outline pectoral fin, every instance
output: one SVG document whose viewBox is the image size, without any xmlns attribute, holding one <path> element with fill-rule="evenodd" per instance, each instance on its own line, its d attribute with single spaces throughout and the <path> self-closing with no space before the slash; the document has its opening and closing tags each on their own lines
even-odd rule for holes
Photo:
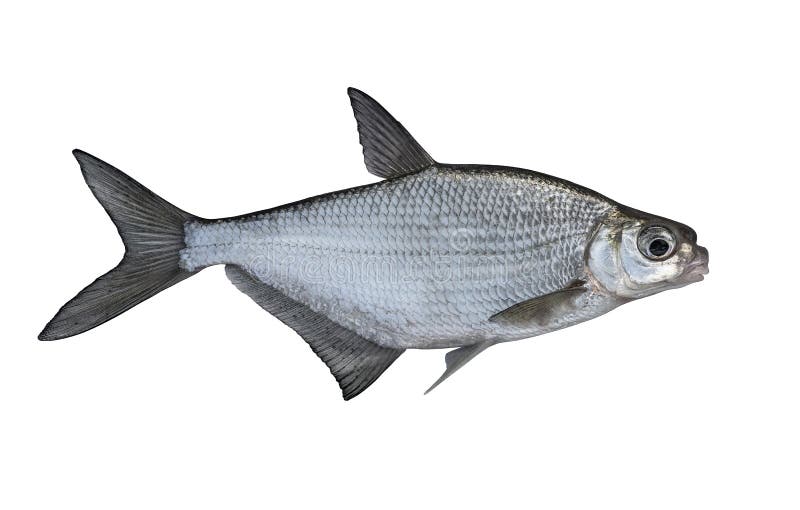
<svg viewBox="0 0 800 510">
<path fill-rule="evenodd" d="M 533 324 L 546 327 L 555 317 L 568 312 L 575 306 L 574 299 L 587 290 L 583 285 L 587 282 L 581 280 L 574 280 L 564 288 L 554 292 L 518 303 L 490 317 L 491 322 L 523 327 Z"/>
<path fill-rule="evenodd" d="M 439 378 L 424 394 L 427 394 L 480 353 L 496 343 L 492 341 L 486 341 L 480 343 L 462 347 L 453 350 L 447 353 L 445 357 L 446 365 L 446 370 Z"/>
</svg>

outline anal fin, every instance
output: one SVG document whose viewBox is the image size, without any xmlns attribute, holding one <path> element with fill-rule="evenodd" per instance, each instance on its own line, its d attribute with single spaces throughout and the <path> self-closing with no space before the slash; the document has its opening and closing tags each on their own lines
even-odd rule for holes
<svg viewBox="0 0 800 510">
<path fill-rule="evenodd" d="M 349 400 L 362 392 L 374 382 L 404 351 L 380 346 L 315 312 L 305 305 L 290 298 L 275 288 L 260 281 L 236 265 L 226 265 L 226 273 L 231 282 L 263 308 L 297 332 L 328 367 L 340 386 L 344 399 Z"/>
</svg>

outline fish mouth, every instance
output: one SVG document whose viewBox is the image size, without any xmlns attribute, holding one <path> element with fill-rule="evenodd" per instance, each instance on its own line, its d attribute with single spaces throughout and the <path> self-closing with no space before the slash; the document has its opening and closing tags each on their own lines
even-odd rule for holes
<svg viewBox="0 0 800 510">
<path fill-rule="evenodd" d="M 692 283 L 698 282 L 703 280 L 705 275 L 709 274 L 709 269 L 708 265 L 709 259 L 708 249 L 698 245 L 696 248 L 697 253 L 692 261 L 688 265 L 683 275 L 683 280 Z"/>
</svg>

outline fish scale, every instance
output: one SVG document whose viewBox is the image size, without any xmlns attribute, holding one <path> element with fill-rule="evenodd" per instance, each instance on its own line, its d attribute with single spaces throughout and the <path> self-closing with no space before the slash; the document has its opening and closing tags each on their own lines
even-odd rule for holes
<svg viewBox="0 0 800 510">
<path fill-rule="evenodd" d="M 260 280 L 309 305 L 312 310 L 325 311 L 330 319 L 381 345 L 394 348 L 428 348 L 461 345 L 489 338 L 511 340 L 542 333 L 543 327 L 509 328 L 489 322 L 489 317 L 513 304 L 513 300 L 530 299 L 557 290 L 582 273 L 584 249 L 594 226 L 611 209 L 608 203 L 588 193 L 576 200 L 574 192 L 537 174 L 507 170 L 437 167 L 404 177 L 243 218 L 211 222 L 194 221 L 186 226 L 186 248 L 180 253 L 182 267 L 191 272 L 214 264 L 232 264 L 249 269 Z M 304 273 L 311 267 L 322 274 L 319 282 Z M 448 285 L 436 285 L 437 278 L 447 278 Z M 337 273 L 340 264 L 347 264 L 347 272 Z M 372 204 L 363 214 L 365 202 Z M 444 266 L 447 274 L 437 274 Z M 376 261 L 368 254 L 377 253 Z"/>
</svg>

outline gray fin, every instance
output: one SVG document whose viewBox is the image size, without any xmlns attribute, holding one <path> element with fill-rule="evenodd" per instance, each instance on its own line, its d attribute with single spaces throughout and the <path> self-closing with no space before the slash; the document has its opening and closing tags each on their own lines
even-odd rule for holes
<svg viewBox="0 0 800 510">
<path fill-rule="evenodd" d="M 495 341 L 485 341 L 483 342 L 462 347 L 449 351 L 445 356 L 446 370 L 433 385 L 426 390 L 425 394 L 430 392 L 445 380 L 490 346 L 494 345 Z"/>
<path fill-rule="evenodd" d="M 583 285 L 587 282 L 581 280 L 574 280 L 564 288 L 554 292 L 518 303 L 490 317 L 489 321 L 518 326 L 524 326 L 534 322 L 541 326 L 546 326 L 553 318 L 566 311 L 573 305 L 573 299 L 587 290 Z"/>
<path fill-rule="evenodd" d="M 258 280 L 238 266 L 226 265 L 226 274 L 233 284 L 263 308 L 297 332 L 309 345 L 314 352 L 328 367 L 340 386 L 344 399 L 348 400 L 358 395 L 373 383 L 404 351 L 400 349 L 382 347 L 337 324 L 326 317 L 313 311 L 305 305 L 290 298 L 278 290 Z"/>
<path fill-rule="evenodd" d="M 40 340 L 54 340 L 69 337 L 89 330 L 113 318 L 161 291 L 194 274 L 179 268 L 179 252 L 184 246 L 184 223 L 196 217 L 177 208 L 114 167 L 82 151 L 72 151 L 79 163 L 85 180 L 92 192 L 114 222 L 125 246 L 125 255 L 116 267 L 93 282 L 63 306 L 38 336 Z"/>
<path fill-rule="evenodd" d="M 383 178 L 397 177 L 418 171 L 436 163 L 428 154 L 413 138 L 405 128 L 375 100 L 363 92 L 354 88 L 348 88 L 348 93 L 357 123 L 360 140 L 363 150 L 365 163 L 369 172 Z"/>
</svg>

